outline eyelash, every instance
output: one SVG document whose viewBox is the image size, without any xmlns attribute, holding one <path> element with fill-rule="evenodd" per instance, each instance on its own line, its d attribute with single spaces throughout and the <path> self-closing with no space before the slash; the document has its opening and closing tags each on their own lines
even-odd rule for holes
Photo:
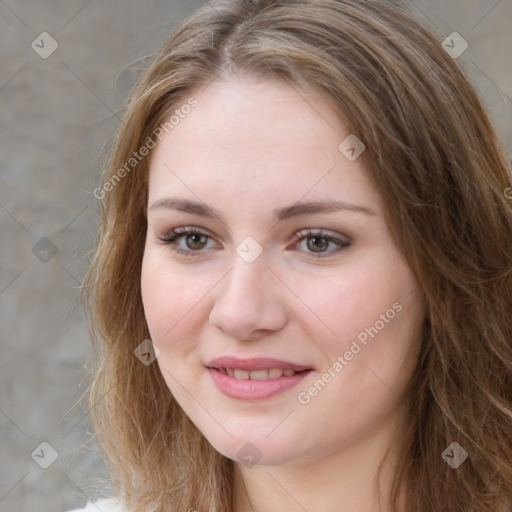
<svg viewBox="0 0 512 512">
<path fill-rule="evenodd" d="M 158 237 L 161 244 L 170 246 L 173 251 L 188 257 L 200 256 L 204 249 L 200 249 L 195 251 L 190 249 L 186 250 L 176 246 L 176 242 L 183 237 L 194 235 L 202 236 L 213 239 L 208 233 L 198 228 L 188 227 L 181 227 L 170 231 L 166 236 Z M 346 248 L 351 244 L 347 241 L 333 236 L 327 232 L 321 229 L 312 229 L 308 228 L 300 231 L 295 235 L 297 238 L 293 245 L 296 245 L 303 240 L 314 237 L 324 239 L 330 242 L 337 244 L 338 248 L 332 251 L 316 253 L 312 251 L 308 253 L 314 256 L 313 257 L 318 259 L 326 257 L 339 252 Z"/>
</svg>

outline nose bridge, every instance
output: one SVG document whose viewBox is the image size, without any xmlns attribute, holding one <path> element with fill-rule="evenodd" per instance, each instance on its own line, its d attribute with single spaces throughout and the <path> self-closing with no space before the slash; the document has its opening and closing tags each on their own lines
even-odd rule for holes
<svg viewBox="0 0 512 512">
<path fill-rule="evenodd" d="M 245 302 L 255 300 L 265 292 L 264 284 L 267 279 L 269 272 L 263 257 L 260 256 L 252 261 L 244 259 L 244 255 L 240 256 L 238 253 L 234 255 L 232 268 L 228 276 L 226 288 L 223 293 L 233 296 L 233 298 L 240 296 L 245 298 Z"/>
<path fill-rule="evenodd" d="M 230 336 L 239 339 L 247 339 L 256 331 L 279 330 L 286 322 L 286 316 L 284 304 L 276 293 L 275 283 L 270 283 L 272 275 L 268 268 L 266 259 L 263 254 L 250 262 L 238 254 L 234 254 L 232 266 L 221 286 L 217 289 L 213 306 L 210 316 L 210 322 Z"/>
</svg>

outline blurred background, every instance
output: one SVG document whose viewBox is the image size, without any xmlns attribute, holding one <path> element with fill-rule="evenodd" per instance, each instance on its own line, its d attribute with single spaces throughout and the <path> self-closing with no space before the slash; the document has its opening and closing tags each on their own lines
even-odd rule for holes
<svg viewBox="0 0 512 512">
<path fill-rule="evenodd" d="M 108 478 L 89 420 L 84 394 L 90 381 L 88 370 L 94 363 L 83 311 L 78 301 L 78 289 L 90 259 L 99 222 L 99 205 L 92 192 L 98 185 L 102 165 L 122 116 L 126 97 L 145 61 L 184 17 L 205 2 L 201 0 L 157 0 L 150 2 L 127 0 L 0 0 L 0 113 L 0 234 L 1 238 L 0 263 L 0 432 L 0 511 L 60 512 L 85 505 L 87 500 L 109 495 Z M 512 49 L 512 2 L 508 0 L 416 0 L 409 3 L 413 11 L 428 22 L 447 51 L 463 63 L 488 110 L 511 156 L 512 152 L 512 76 L 509 59 Z"/>
</svg>

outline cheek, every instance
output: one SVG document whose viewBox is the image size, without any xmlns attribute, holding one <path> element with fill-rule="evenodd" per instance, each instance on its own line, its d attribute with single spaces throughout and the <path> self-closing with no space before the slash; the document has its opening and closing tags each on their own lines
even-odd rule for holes
<svg viewBox="0 0 512 512">
<path fill-rule="evenodd" d="M 393 251 L 385 254 L 373 255 L 366 262 L 362 261 L 355 265 L 347 265 L 346 270 L 342 269 L 336 273 L 336 277 L 321 282 L 310 280 L 303 282 L 299 296 L 304 297 L 304 302 L 310 305 L 311 313 L 304 316 L 303 324 L 310 332 L 310 339 L 316 339 L 318 345 L 326 355 L 329 362 L 335 361 L 338 355 L 343 354 L 352 347 L 354 355 L 347 354 L 354 372 L 359 368 L 364 372 L 371 365 L 387 366 L 390 373 L 408 363 L 417 348 L 425 313 L 421 293 L 417 282 L 411 270 L 399 258 Z M 319 329 L 323 323 L 324 336 L 318 337 Z"/>
<path fill-rule="evenodd" d="M 351 338 L 379 319 L 380 315 L 384 313 L 411 291 L 413 285 L 404 274 L 398 276 L 386 262 L 380 264 L 377 256 L 367 263 L 363 262 L 337 269 L 333 272 L 333 276 L 326 279 L 303 279 L 296 282 L 296 294 L 308 308 L 311 314 L 307 313 L 304 318 L 321 326 L 320 319 L 324 325 L 325 331 L 329 338 L 335 338 L 339 340 Z"/>
<path fill-rule="evenodd" d="M 145 315 L 153 341 L 159 345 L 167 345 L 176 335 L 177 331 L 183 331 L 184 326 L 190 326 L 197 318 L 201 303 L 206 291 L 200 277 L 189 276 L 186 272 L 179 271 L 175 268 L 163 257 L 149 251 L 144 254 L 141 275 L 141 289 Z"/>
<path fill-rule="evenodd" d="M 151 339 L 160 350 L 160 354 L 156 361 L 169 390 L 182 407 L 188 403 L 189 397 L 180 383 L 191 380 L 196 382 L 200 368 L 197 361 L 197 350 L 198 336 L 196 335 L 204 321 L 205 308 L 207 304 L 206 291 L 199 275 L 195 278 L 175 269 L 164 256 L 148 251 L 144 256 L 141 275 L 141 289 L 145 315 Z"/>
<path fill-rule="evenodd" d="M 355 437 L 380 422 L 400 403 L 400 399 L 416 367 L 424 315 L 423 299 L 417 283 L 409 269 L 395 260 L 387 260 L 384 265 L 363 265 L 344 274 L 328 285 L 323 301 L 319 292 L 315 297 L 316 310 L 334 332 L 317 343 L 326 357 L 318 379 L 324 376 L 329 380 L 327 385 L 312 383 L 310 388 L 302 389 L 301 404 L 308 403 L 303 413 L 309 417 L 321 417 L 326 426 L 325 436 L 335 438 L 342 432 L 353 432 Z M 340 414 L 341 410 L 350 414 Z"/>
</svg>

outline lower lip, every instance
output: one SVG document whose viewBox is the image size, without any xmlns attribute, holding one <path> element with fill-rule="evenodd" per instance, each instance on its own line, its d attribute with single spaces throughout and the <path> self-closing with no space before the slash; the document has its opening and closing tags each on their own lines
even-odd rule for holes
<svg viewBox="0 0 512 512">
<path fill-rule="evenodd" d="M 237 379 L 212 368 L 208 368 L 208 372 L 219 390 L 226 395 L 232 398 L 251 400 L 263 399 L 271 397 L 287 390 L 294 386 L 311 373 L 311 370 L 304 371 L 290 376 L 283 376 L 275 379 L 261 380 Z"/>
</svg>

